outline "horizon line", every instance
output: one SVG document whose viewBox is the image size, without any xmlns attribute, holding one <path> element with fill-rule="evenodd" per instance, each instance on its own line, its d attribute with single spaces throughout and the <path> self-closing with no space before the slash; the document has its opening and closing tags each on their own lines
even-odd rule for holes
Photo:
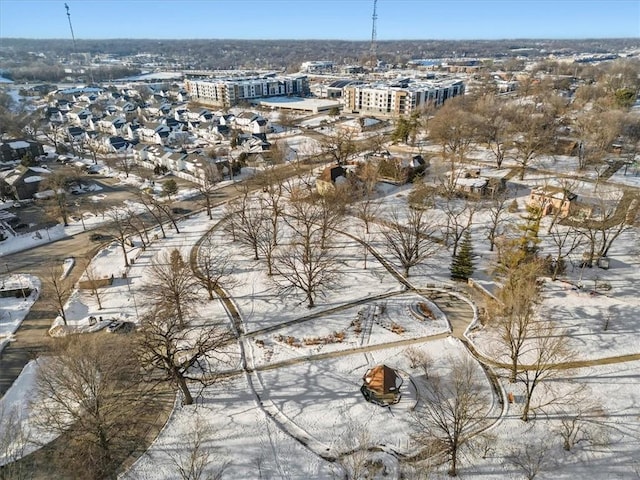
<svg viewBox="0 0 640 480">
<path fill-rule="evenodd" d="M 213 41 L 267 41 L 265 42 L 288 41 L 301 42 L 308 41 L 335 41 L 361 43 L 370 43 L 370 40 L 366 39 L 359 40 L 353 39 L 327 38 L 220 38 L 200 37 L 184 38 L 120 37 L 102 37 L 98 38 L 76 38 L 75 42 L 82 41 L 125 40 L 168 41 L 194 41 L 198 40 Z M 460 38 L 456 39 L 436 38 L 410 38 L 386 39 L 378 39 L 376 43 L 393 42 L 428 41 L 454 42 L 471 41 L 485 42 L 498 41 L 577 41 L 600 40 L 637 40 L 640 44 L 640 37 L 595 37 L 515 37 L 493 38 Z M 0 40 L 64 41 L 73 42 L 71 39 L 60 37 L 4 37 L 0 36 Z"/>
</svg>

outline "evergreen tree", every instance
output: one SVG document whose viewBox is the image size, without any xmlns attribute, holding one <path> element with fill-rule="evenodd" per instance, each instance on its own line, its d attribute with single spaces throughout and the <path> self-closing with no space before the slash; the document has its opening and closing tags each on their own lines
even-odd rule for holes
<svg viewBox="0 0 640 480">
<path fill-rule="evenodd" d="M 540 223 L 542 216 L 542 209 L 535 205 L 529 204 L 526 208 L 526 214 L 522 217 L 524 222 L 517 227 L 522 233 L 520 240 L 520 248 L 526 256 L 536 255 L 540 241 L 539 235 Z"/>
<path fill-rule="evenodd" d="M 455 256 L 453 257 L 451 267 L 451 278 L 454 279 L 467 280 L 473 274 L 474 268 L 472 259 L 473 255 L 473 249 L 470 231 L 467 229 L 465 232 L 459 248 Z"/>
</svg>

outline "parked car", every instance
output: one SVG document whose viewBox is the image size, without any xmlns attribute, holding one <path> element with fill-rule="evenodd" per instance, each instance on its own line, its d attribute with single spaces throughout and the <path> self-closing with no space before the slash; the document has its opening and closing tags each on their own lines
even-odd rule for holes
<svg viewBox="0 0 640 480">
<path fill-rule="evenodd" d="M 124 323 L 125 322 L 116 321 L 112 321 L 107 325 L 106 330 L 107 332 L 112 333 L 116 332 L 117 331 L 123 327 Z"/>
<path fill-rule="evenodd" d="M 101 233 L 92 233 L 91 235 L 90 233 L 89 239 L 90 241 L 95 242 L 102 241 L 107 239 L 107 236 Z"/>
<path fill-rule="evenodd" d="M 171 209 L 174 214 L 178 215 L 182 215 L 187 214 L 191 212 L 191 210 L 183 208 L 177 207 L 175 207 Z"/>
</svg>

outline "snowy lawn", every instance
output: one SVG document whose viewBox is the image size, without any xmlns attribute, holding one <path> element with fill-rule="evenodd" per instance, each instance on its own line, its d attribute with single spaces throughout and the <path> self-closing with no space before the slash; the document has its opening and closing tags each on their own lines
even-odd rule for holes
<svg viewBox="0 0 640 480">
<path fill-rule="evenodd" d="M 524 478 L 524 471 L 511 460 L 515 457 L 522 460 L 527 449 L 532 458 L 541 458 L 541 467 L 536 479 L 549 480 L 572 480 L 578 478 L 586 480 L 601 480 L 605 478 L 636 479 L 640 471 L 640 459 L 638 455 L 638 439 L 640 435 L 640 391 L 637 387 L 640 380 L 640 361 L 619 364 L 563 371 L 560 378 L 554 379 L 551 386 L 538 401 L 543 402 L 575 391 L 582 384 L 582 390 L 538 412 L 534 420 L 526 423 L 520 420 L 521 408 L 519 397 L 521 393 L 519 385 L 504 383 L 505 390 L 514 392 L 516 402 L 508 405 L 507 415 L 493 428 L 487 432 L 487 437 L 479 442 L 479 447 L 465 456 L 459 478 L 466 479 L 501 480 L 507 478 Z M 579 442 L 569 451 L 563 450 L 563 440 L 560 434 L 563 419 L 570 418 L 582 409 L 583 413 L 577 424 L 582 428 L 578 436 Z"/>
<path fill-rule="evenodd" d="M 18 298 L 14 296 L 0 297 L 0 355 L 6 343 L 10 342 L 14 334 L 24 319 L 39 296 L 40 285 L 40 280 L 36 277 L 31 275 L 17 274 L 3 275 L 0 279 L 2 290 L 31 289 L 31 295 L 25 298 Z"/>
<path fill-rule="evenodd" d="M 318 455 L 328 455 L 341 458 L 348 451 L 377 446 L 389 451 L 410 453 L 410 436 L 413 428 L 412 409 L 418 399 L 420 385 L 425 381 L 423 373 L 410 367 L 403 348 L 385 348 L 366 354 L 345 354 L 334 358 L 312 362 L 303 362 L 287 367 L 252 374 L 250 385 L 242 375 L 204 391 L 196 405 L 176 410 L 166 427 L 153 445 L 123 478 L 151 480 L 175 478 L 175 467 L 172 458 L 183 458 L 188 454 L 189 440 L 198 426 L 208 432 L 205 443 L 212 454 L 209 472 L 213 472 L 222 465 L 227 464 L 222 479 L 257 478 L 269 474 L 277 478 L 307 478 L 330 479 L 343 474 L 339 461 L 332 464 L 321 459 Z M 400 403 L 387 408 L 366 402 L 359 390 L 364 373 L 372 366 L 382 362 L 397 370 L 404 379 Z M 451 339 L 423 343 L 420 347 L 434 359 L 432 373 L 447 376 L 451 358 L 467 355 L 460 343 Z M 479 366 L 476 372 L 487 392 L 487 415 L 493 415 L 495 410 L 490 398 L 490 386 Z M 261 399 L 259 405 L 250 391 L 253 385 Z M 308 447 L 303 446 L 291 437 L 303 438 Z"/>
<path fill-rule="evenodd" d="M 34 390 L 38 369 L 38 365 L 36 361 L 30 361 L 24 368 L 14 383 L 0 400 L 0 465 L 13 461 L 38 449 L 42 445 L 55 439 L 56 435 L 47 431 L 37 424 L 37 418 L 32 414 L 34 409 L 30 402 L 31 394 Z M 43 358 L 37 361 L 46 361 Z"/>
<path fill-rule="evenodd" d="M 256 335 L 252 344 L 253 360 L 257 366 L 317 354 L 426 337 L 448 332 L 449 327 L 443 313 L 431 302 L 418 294 L 400 293 L 333 312 L 322 313 L 309 320 L 280 328 L 263 335 Z M 433 320 L 420 313 L 420 303 L 429 308 L 434 314 Z"/>
<path fill-rule="evenodd" d="M 326 296 L 318 298 L 314 309 L 307 309 L 304 295 L 293 290 L 282 296 L 279 286 L 267 276 L 266 265 L 263 260 L 253 261 L 249 253 L 234 245 L 228 233 L 222 230 L 216 230 L 213 235 L 215 244 L 231 253 L 235 267 L 233 277 L 237 285 L 229 289 L 243 320 L 246 332 L 250 332 L 289 321 L 330 308 L 337 307 L 346 303 L 400 290 L 400 286 L 392 280 L 387 271 L 369 254 L 366 270 L 364 264 L 363 247 L 340 235 L 335 237 L 340 276 L 338 288 L 326 292 Z"/>
</svg>

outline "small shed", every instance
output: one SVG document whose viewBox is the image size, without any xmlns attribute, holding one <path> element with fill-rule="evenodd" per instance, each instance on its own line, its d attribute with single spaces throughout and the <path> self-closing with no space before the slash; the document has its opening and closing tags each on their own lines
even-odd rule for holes
<svg viewBox="0 0 640 480">
<path fill-rule="evenodd" d="M 402 377 L 393 369 L 385 365 L 378 365 L 368 370 L 363 377 L 363 384 L 361 388 L 361 392 L 367 401 L 383 406 L 391 405 L 399 402 L 401 397 L 400 388 L 403 382 Z"/>
</svg>

